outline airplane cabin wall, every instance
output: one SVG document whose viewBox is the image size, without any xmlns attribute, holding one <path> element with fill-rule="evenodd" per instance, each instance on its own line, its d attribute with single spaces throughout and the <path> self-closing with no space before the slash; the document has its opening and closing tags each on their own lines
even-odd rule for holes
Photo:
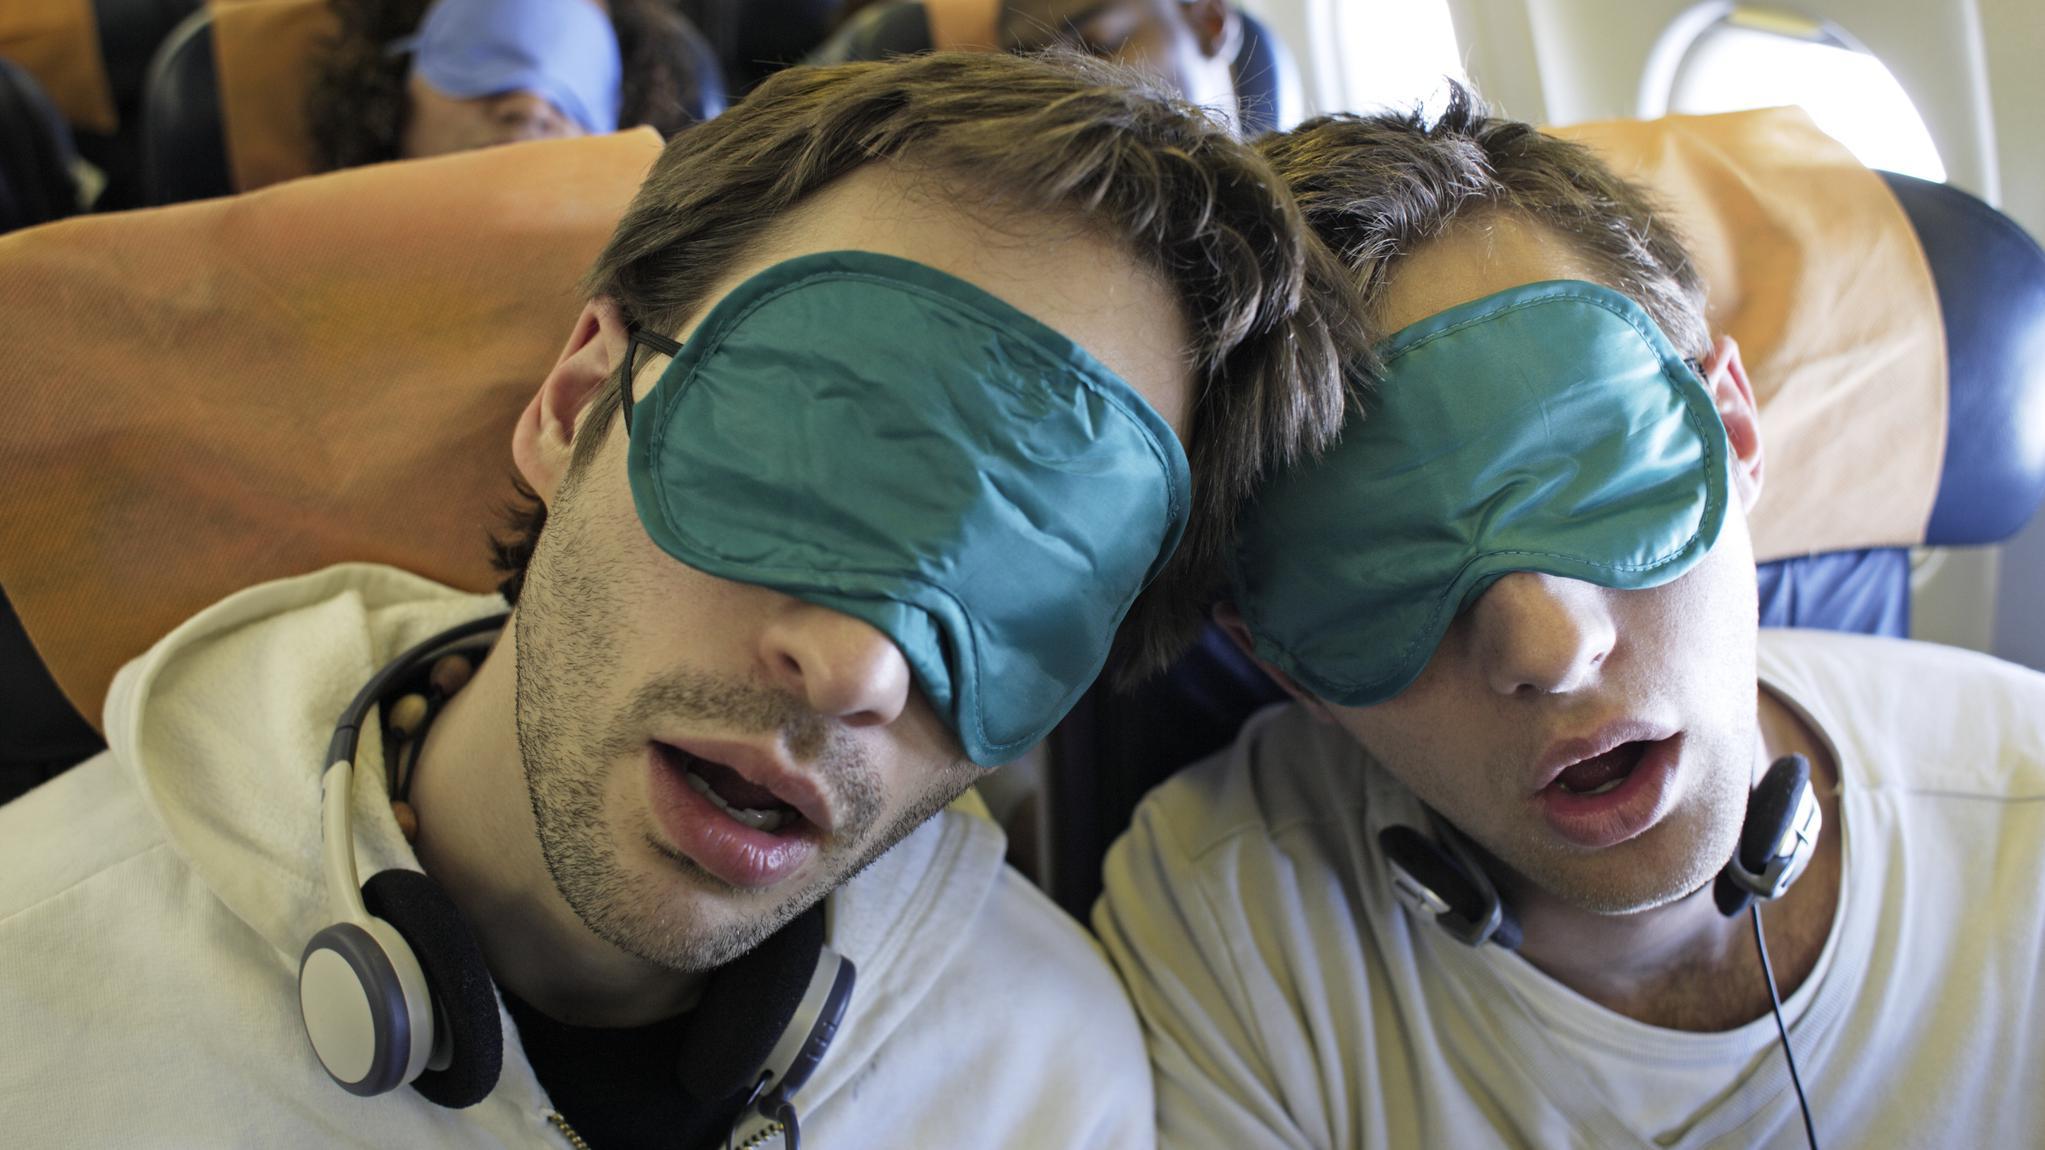
<svg viewBox="0 0 2045 1150">
<path fill-rule="evenodd" d="M 2040 126 L 2038 109 L 2045 108 L 2045 72 L 2038 63 L 2045 55 L 2045 5 L 2036 0 L 1978 0 L 1987 73 L 1989 103 L 1995 117 L 2001 198 L 1997 205 L 2035 236 L 2045 240 L 2045 129 Z M 1995 654 L 2045 670 L 2045 514 L 2041 514 L 2003 548 L 2003 574 L 1996 598 Z"/>
</svg>

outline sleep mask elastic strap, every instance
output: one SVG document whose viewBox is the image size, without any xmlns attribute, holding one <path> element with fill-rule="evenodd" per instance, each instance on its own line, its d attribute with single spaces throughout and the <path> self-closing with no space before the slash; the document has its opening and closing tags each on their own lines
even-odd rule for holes
<svg viewBox="0 0 2045 1150">
<path fill-rule="evenodd" d="M 627 342 L 623 360 L 620 393 L 621 412 L 626 433 L 631 434 L 634 405 L 633 382 L 636 377 L 636 357 L 642 344 L 653 352 L 672 358 L 680 354 L 683 346 L 680 342 L 633 324 L 627 329 Z"/>
</svg>

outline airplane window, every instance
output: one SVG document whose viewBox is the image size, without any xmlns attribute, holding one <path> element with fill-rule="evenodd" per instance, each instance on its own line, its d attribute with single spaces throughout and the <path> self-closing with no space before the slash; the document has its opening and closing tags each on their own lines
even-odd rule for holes
<svg viewBox="0 0 2045 1150">
<path fill-rule="evenodd" d="M 1342 110 L 1361 111 L 1384 106 L 1407 106 L 1446 93 L 1444 78 L 1466 79 L 1447 0 L 1319 0 L 1317 16 L 1333 25 L 1331 40 L 1339 46 L 1340 64 L 1338 75 Z"/>
<path fill-rule="evenodd" d="M 1791 104 L 1802 105 L 1823 131 L 1840 141 L 1868 166 L 1944 182 L 1946 173 L 1928 129 L 1902 86 L 1877 57 L 1854 44 L 1836 28 L 1789 13 L 1741 7 L 1705 30 L 1692 43 L 1675 73 L 1667 107 L 1670 112 L 1706 113 Z"/>
</svg>

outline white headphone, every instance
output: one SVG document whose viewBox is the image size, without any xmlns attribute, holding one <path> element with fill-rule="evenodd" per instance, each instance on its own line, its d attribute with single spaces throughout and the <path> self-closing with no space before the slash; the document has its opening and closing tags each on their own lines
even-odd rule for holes
<svg viewBox="0 0 2045 1150">
<path fill-rule="evenodd" d="M 322 779 L 322 859 L 329 904 L 337 920 L 315 933 L 301 954 L 298 1001 L 306 1035 L 326 1072 L 348 1092 L 371 1097 L 411 1084 L 430 1100 L 450 1108 L 472 1105 L 489 1094 L 501 1069 L 503 1040 L 496 991 L 479 946 L 448 895 L 424 873 L 408 870 L 385 870 L 358 887 L 350 799 L 359 731 L 369 712 L 421 677 L 442 657 L 456 653 L 484 654 L 507 618 L 499 614 L 453 628 L 407 650 L 368 681 L 344 710 L 332 738 Z M 815 1069 L 845 1016 L 856 977 L 854 965 L 825 944 L 822 904 L 783 928 L 789 944 L 777 946 L 778 935 L 727 967 L 747 991 L 721 1010 L 711 994 L 697 1011 L 719 1023 L 715 1056 L 687 1060 L 679 1070 L 691 1093 L 710 1102 L 749 1091 L 748 1105 L 794 1126 L 791 1098 Z"/>
</svg>

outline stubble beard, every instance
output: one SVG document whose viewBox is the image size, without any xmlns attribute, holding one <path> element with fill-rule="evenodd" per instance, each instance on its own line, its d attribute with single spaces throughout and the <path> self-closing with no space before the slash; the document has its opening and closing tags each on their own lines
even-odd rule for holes
<svg viewBox="0 0 2045 1150">
<path fill-rule="evenodd" d="M 673 673 L 645 685 L 615 714 L 605 715 L 600 685 L 619 682 L 620 666 L 606 626 L 622 618 L 616 591 L 595 557 L 606 553 L 575 509 L 576 474 L 563 482 L 529 565 L 515 620 L 517 741 L 543 858 L 558 892 L 585 927 L 601 939 L 649 963 L 680 972 L 713 970 L 748 952 L 865 867 L 966 789 L 979 774 L 970 764 L 955 762 L 877 835 L 868 835 L 886 806 L 884 789 L 872 764 L 798 701 L 778 692 L 698 674 Z M 606 783 L 619 765 L 644 758 L 643 732 L 660 719 L 705 724 L 727 732 L 774 733 L 800 758 L 817 761 L 832 790 L 839 821 L 813 881 L 742 913 L 706 921 L 694 903 L 741 893 L 686 859 L 666 858 L 666 868 L 640 872 L 621 864 L 616 832 L 605 812 Z"/>
<path fill-rule="evenodd" d="M 1658 909 L 1683 899 L 1712 882 L 1732 856 L 1744 820 L 1751 769 L 1751 752 L 1743 756 L 1727 744 L 1705 749 L 1692 742 L 1691 755 L 1692 788 L 1665 819 L 1636 840 L 1586 856 L 1537 836 L 1495 855 L 1515 872 L 1519 881 L 1539 888 L 1553 899 L 1595 915 L 1622 916 Z"/>
</svg>

